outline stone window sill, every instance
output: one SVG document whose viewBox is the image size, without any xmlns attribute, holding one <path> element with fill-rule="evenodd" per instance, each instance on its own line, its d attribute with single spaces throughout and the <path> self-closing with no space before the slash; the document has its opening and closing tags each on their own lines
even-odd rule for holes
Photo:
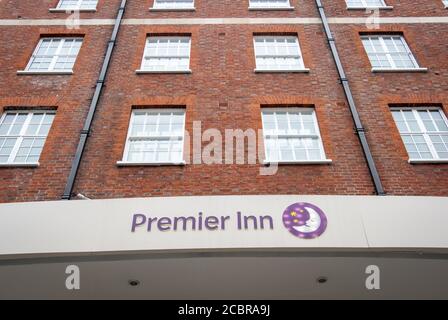
<svg viewBox="0 0 448 320">
<path fill-rule="evenodd" d="M 428 70 L 428 68 L 398 68 L 394 69 L 390 68 L 372 68 L 372 72 L 375 73 L 403 73 L 407 72 L 420 73 L 426 73 Z"/>
<path fill-rule="evenodd" d="M 72 75 L 73 73 L 73 71 L 33 71 L 19 70 L 21 71 L 17 71 L 17 75 Z"/>
<path fill-rule="evenodd" d="M 330 159 L 325 159 L 321 160 L 316 160 L 296 161 L 284 161 L 274 162 L 265 160 L 263 163 L 265 165 L 270 165 L 274 164 L 281 165 L 299 165 L 304 164 L 302 165 L 319 164 L 331 164 L 333 161 Z"/>
<path fill-rule="evenodd" d="M 135 166 L 185 166 L 186 164 L 186 162 L 185 161 L 177 162 L 161 162 L 157 163 L 137 162 L 131 162 L 123 161 L 119 161 L 115 164 L 120 167 Z"/>
</svg>

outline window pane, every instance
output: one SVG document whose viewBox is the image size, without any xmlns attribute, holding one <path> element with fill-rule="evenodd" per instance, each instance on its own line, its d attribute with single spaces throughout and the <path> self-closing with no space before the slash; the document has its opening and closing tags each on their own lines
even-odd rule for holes
<svg viewBox="0 0 448 320">
<path fill-rule="evenodd" d="M 142 66 L 142 70 L 155 71 L 185 71 L 189 69 L 190 51 L 190 37 L 149 37 L 147 40 Z"/>
<path fill-rule="evenodd" d="M 314 123 L 312 122 L 305 122 L 304 120 L 303 125 L 303 129 L 302 133 L 305 134 L 315 134 L 315 130 Z"/>
<path fill-rule="evenodd" d="M 278 142 L 278 146 L 280 153 L 280 159 L 284 161 L 293 161 L 294 159 L 292 147 L 292 143 L 290 140 L 286 139 L 279 139 Z"/>
<path fill-rule="evenodd" d="M 279 8 L 290 7 L 290 5 L 289 0 L 250 0 L 250 7 L 257 8 Z"/>
<path fill-rule="evenodd" d="M 39 158 L 39 156 L 37 155 L 31 155 L 27 157 L 26 162 L 29 163 L 34 163 L 38 162 Z"/>
<path fill-rule="evenodd" d="M 438 152 L 439 158 L 442 159 L 448 159 L 448 152 Z"/>
<path fill-rule="evenodd" d="M 346 0 L 348 8 L 349 7 L 381 7 L 385 6 L 385 4 L 383 0 Z"/>
<path fill-rule="evenodd" d="M 177 162 L 181 161 L 183 149 L 183 139 L 184 134 L 183 129 L 185 118 L 185 111 L 166 111 L 162 110 L 134 111 L 132 119 L 130 137 L 128 143 L 128 154 L 123 158 L 130 162 L 156 163 L 167 162 Z M 134 139 L 139 136 L 138 140 Z"/>
<path fill-rule="evenodd" d="M 178 134 L 182 135 L 183 133 L 184 118 L 184 114 L 182 113 L 176 112 L 178 113 L 173 113 L 172 118 L 171 129 L 174 134 Z"/>
<path fill-rule="evenodd" d="M 60 0 L 58 7 L 58 8 L 63 9 L 68 9 L 66 10 L 73 9 L 92 9 L 92 10 L 96 8 L 98 0 Z"/>
<path fill-rule="evenodd" d="M 399 69 L 408 68 L 419 68 L 408 49 L 405 40 L 402 36 L 388 36 L 384 35 L 382 36 L 363 36 L 362 41 L 367 54 L 368 54 L 372 67 Z M 363 6 L 368 3 L 364 2 Z"/>
<path fill-rule="evenodd" d="M 273 161 L 277 162 L 279 158 L 278 151 L 278 147 L 277 149 L 275 140 L 271 139 L 265 139 L 266 151 L 266 159 L 269 161 Z"/>
<path fill-rule="evenodd" d="M 10 161 L 10 163 L 33 163 L 37 162 L 42 151 L 48 130 L 45 129 L 41 135 L 38 131 L 42 128 L 42 123 L 46 123 L 45 126 L 49 128 L 51 125 L 54 115 L 46 112 L 31 112 L 27 113 L 21 112 L 17 113 L 11 112 L 4 117 L 0 128 L 6 127 L 10 127 L 10 130 L 1 130 L 0 139 L 0 161 L 3 163 Z"/>
<path fill-rule="evenodd" d="M 401 134 L 404 143 L 408 152 L 410 159 L 445 159 L 448 148 L 448 134 L 436 134 L 440 131 L 443 132 L 446 130 L 439 130 L 447 127 L 446 120 L 442 117 L 441 110 L 431 109 L 419 109 L 412 109 L 396 110 L 392 111 L 394 119 Z M 409 130 L 412 132 L 420 132 L 420 134 L 408 134 Z M 407 125 L 410 129 L 403 130 L 406 125 Z"/>
<path fill-rule="evenodd" d="M 9 135 L 20 135 L 21 132 L 23 128 L 25 122 L 28 116 L 29 115 L 24 113 L 20 113 L 15 116 L 15 117 L 10 130 L 9 133 Z"/>
<path fill-rule="evenodd" d="M 32 71 L 70 71 L 73 67 L 80 48 L 82 43 L 82 39 L 76 38 L 43 38 L 38 45 L 38 47 L 29 64 L 27 70 Z"/>
<path fill-rule="evenodd" d="M 321 150 L 315 149 L 311 149 L 313 150 L 309 150 L 309 158 L 312 160 L 317 160 L 321 158 L 320 151 Z"/>
<path fill-rule="evenodd" d="M 254 47 L 256 59 L 257 69 L 264 70 L 299 70 L 304 68 L 304 66 L 297 37 L 287 36 L 256 36 L 254 39 Z"/>
<path fill-rule="evenodd" d="M 443 120 L 435 120 L 438 131 L 448 131 L 448 124 Z"/>
<path fill-rule="evenodd" d="M 134 124 L 132 127 L 132 136 L 141 136 L 145 135 L 145 125 L 143 124 Z"/>
<path fill-rule="evenodd" d="M 301 118 L 299 113 L 289 113 L 289 128 L 290 126 L 288 133 L 291 134 L 298 134 L 303 133 L 303 122 Z"/>
<path fill-rule="evenodd" d="M 441 111 L 437 110 L 431 110 L 430 113 L 430 118 L 434 120 L 436 127 L 435 131 L 448 131 L 448 125 L 445 121 L 441 114 Z"/>
<path fill-rule="evenodd" d="M 154 3 L 154 8 L 167 9 L 186 8 L 194 8 L 194 0 L 155 0 Z"/>
<path fill-rule="evenodd" d="M 20 162 L 33 163 L 38 162 L 40 155 L 42 151 L 45 139 L 43 138 L 36 139 L 34 138 L 24 138 L 19 148 L 15 158 L 13 162 Z"/>
<path fill-rule="evenodd" d="M 274 111 L 266 110 L 262 111 L 263 128 L 266 150 L 266 161 L 294 161 L 317 160 L 324 159 L 325 156 L 322 147 L 320 139 L 316 130 L 316 125 L 313 111 L 303 110 L 292 109 L 284 111 L 282 110 Z"/>
<path fill-rule="evenodd" d="M 296 160 L 307 160 L 307 153 L 305 148 L 304 147 L 303 140 L 299 139 L 296 139 L 294 142 L 294 149 Z"/>
<path fill-rule="evenodd" d="M 428 120 L 423 122 L 426 130 L 429 131 L 438 131 L 438 130 L 435 125 L 431 120 Z"/>
<path fill-rule="evenodd" d="M 286 134 L 289 130 L 287 114 L 286 112 L 277 112 L 276 114 L 277 120 L 277 124 L 278 128 L 277 130 L 277 134 Z"/>
<path fill-rule="evenodd" d="M 157 145 L 157 162 L 168 162 L 170 157 L 169 153 L 170 147 L 170 145 L 168 141 L 159 141 Z"/>
<path fill-rule="evenodd" d="M 170 153 L 172 162 L 178 162 L 182 161 L 182 155 L 183 145 L 183 141 L 172 141 L 171 144 L 171 151 Z"/>
<path fill-rule="evenodd" d="M 12 147 L 7 147 L 5 146 L 1 148 L 0 151 L 0 155 L 4 156 L 7 155 L 9 156 L 10 155 L 12 151 Z"/>
<path fill-rule="evenodd" d="M 424 153 L 420 153 L 422 159 L 432 159 L 433 157 L 431 153 L 429 152 L 422 152 Z"/>
<path fill-rule="evenodd" d="M 10 129 L 13 122 L 16 116 L 16 114 L 6 114 L 6 115 L 3 120 L 3 121 L 0 125 L 0 135 L 6 135 Z"/>
<path fill-rule="evenodd" d="M 395 119 L 396 124 L 398 128 L 401 133 L 405 132 L 409 132 L 408 128 L 405 121 L 403 119 L 402 121 Z"/>
</svg>

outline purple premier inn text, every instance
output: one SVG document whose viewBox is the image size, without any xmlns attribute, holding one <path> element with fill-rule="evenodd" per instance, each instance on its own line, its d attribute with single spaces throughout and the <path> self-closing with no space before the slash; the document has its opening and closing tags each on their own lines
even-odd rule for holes
<svg viewBox="0 0 448 320">
<path fill-rule="evenodd" d="M 263 216 L 245 215 L 238 211 L 234 217 L 226 216 L 215 216 L 211 215 L 207 216 L 200 212 L 195 216 L 155 217 L 148 216 L 144 214 L 134 214 L 132 218 L 132 224 L 131 231 L 135 232 L 139 230 L 143 230 L 148 232 L 155 231 L 199 231 L 203 230 L 216 231 L 224 231 L 232 223 L 234 223 L 238 230 L 253 230 L 274 229 L 274 224 L 272 216 L 268 215 Z"/>
</svg>

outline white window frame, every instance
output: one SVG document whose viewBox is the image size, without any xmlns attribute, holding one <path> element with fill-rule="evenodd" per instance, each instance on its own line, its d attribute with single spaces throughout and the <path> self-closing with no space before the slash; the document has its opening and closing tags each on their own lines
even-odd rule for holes
<svg viewBox="0 0 448 320">
<path fill-rule="evenodd" d="M 445 8 L 447 8 L 448 10 L 448 0 L 442 0 L 443 5 L 444 3 Z"/>
<path fill-rule="evenodd" d="M 81 40 L 81 44 L 80 51 L 83 43 L 83 38 L 79 37 L 45 37 L 40 39 L 38 44 L 34 50 L 32 55 L 24 71 L 18 71 L 17 74 L 62 74 L 62 75 L 66 74 L 70 75 L 73 74 L 73 68 L 70 70 L 66 69 L 53 69 L 56 64 L 60 53 L 62 49 L 62 47 L 66 40 Z M 31 67 L 44 40 L 48 39 L 61 39 L 58 48 L 53 56 L 49 69 L 45 70 L 30 70 L 30 66 Z M 79 51 L 75 58 L 73 66 L 74 67 L 79 54 Z"/>
<path fill-rule="evenodd" d="M 288 72 L 292 72 L 307 73 L 311 70 L 307 68 L 306 69 L 298 36 L 294 35 L 289 35 L 285 36 L 279 35 L 254 35 L 253 37 L 254 53 L 256 66 L 255 73 L 266 73 L 281 72 L 279 73 Z M 275 58 L 290 57 L 298 57 L 300 62 L 300 66 L 295 69 L 270 69 L 260 68 L 258 64 L 257 58 L 260 56 L 257 52 L 256 47 L 256 38 L 293 38 L 297 45 L 298 50 L 297 55 L 287 55 L 289 56 L 281 55 L 271 55 Z M 262 57 L 267 57 L 266 55 Z"/>
<path fill-rule="evenodd" d="M 176 10 L 183 11 L 190 11 L 188 10 L 194 11 L 195 9 L 195 1 L 191 0 L 191 5 L 183 5 L 177 4 L 179 5 L 170 6 L 159 2 L 162 0 L 154 0 L 153 5 L 153 7 L 149 10 L 154 11 L 178 11 Z M 176 0 L 172 0 L 173 3 L 176 3 Z"/>
<path fill-rule="evenodd" d="M 99 0 L 97 0 L 95 7 L 89 8 L 81 8 L 83 0 L 78 0 L 77 5 L 75 6 L 66 8 L 62 7 L 63 3 L 64 0 L 59 0 L 58 4 L 57 4 L 56 8 L 51 8 L 50 11 L 55 12 L 77 11 L 92 11 L 92 12 L 96 11 L 96 10 L 98 3 Z"/>
<path fill-rule="evenodd" d="M 171 165 L 185 165 L 186 163 L 184 159 L 185 145 L 185 132 L 186 112 L 186 108 L 146 108 L 142 109 L 136 109 L 132 110 L 131 117 L 129 123 L 128 131 L 122 160 L 117 162 L 117 166 L 133 166 L 146 165 L 150 166 Z M 164 136 L 158 135 L 138 137 L 132 137 L 132 133 L 134 121 L 135 113 L 139 112 L 156 113 L 183 112 L 183 126 L 181 134 L 177 135 L 172 134 Z M 129 153 L 131 142 L 133 140 L 152 140 L 165 141 L 173 139 L 181 141 L 182 150 L 180 159 L 183 159 L 179 162 L 161 162 L 157 161 L 151 162 L 133 162 L 127 160 Z"/>
<path fill-rule="evenodd" d="M 270 3 L 258 3 L 254 0 L 249 0 L 249 10 L 292 10 L 295 8 L 290 4 L 290 0 L 284 0 L 285 4 L 277 3 L 273 1 Z"/>
<path fill-rule="evenodd" d="M 191 36 L 148 36 L 145 41 L 145 46 L 141 64 L 140 69 L 135 72 L 137 73 L 191 73 L 190 65 L 191 61 L 191 40 L 192 42 Z M 188 58 L 188 65 L 186 69 L 178 69 L 152 70 L 144 69 L 144 63 L 148 56 L 148 42 L 150 38 L 155 39 L 160 39 L 164 38 L 173 39 L 188 39 L 189 41 L 188 56 L 173 56 L 173 58 Z M 155 56 L 155 58 L 159 57 L 164 58 L 170 58 L 170 56 Z"/>
<path fill-rule="evenodd" d="M 332 163 L 332 159 L 327 159 L 323 142 L 321 135 L 318 121 L 315 109 L 314 108 L 296 107 L 274 107 L 272 108 L 266 107 L 261 108 L 261 113 L 263 129 L 264 151 L 265 157 L 264 164 L 271 164 L 275 163 L 282 164 L 327 164 Z M 279 160 L 277 161 L 269 159 L 269 156 L 267 148 L 267 140 L 277 138 L 312 138 L 317 139 L 321 157 L 320 159 L 310 160 Z M 277 135 L 267 134 L 264 129 L 265 127 L 263 112 L 312 112 L 315 134 L 285 134 Z M 290 123 L 288 120 L 288 124 Z"/>
<path fill-rule="evenodd" d="M 403 35 L 372 34 L 374 35 L 361 35 L 361 41 L 367 56 L 372 64 L 369 54 L 364 44 L 364 40 L 368 39 L 370 42 L 372 37 L 376 37 L 378 38 L 384 51 L 381 53 L 384 53 L 391 67 L 375 67 L 371 64 L 372 66 L 372 72 L 421 72 L 425 72 L 429 69 L 420 67 L 407 42 Z M 401 41 L 404 46 L 409 57 L 414 66 L 413 68 L 407 67 L 406 68 L 400 67 L 396 67 L 395 61 L 391 57 L 391 55 L 384 40 L 384 37 L 400 37 Z"/>
<path fill-rule="evenodd" d="M 393 9 L 393 7 L 392 6 L 388 6 L 385 0 L 380 0 L 382 4 L 381 5 L 377 5 L 371 6 L 373 5 L 368 5 L 366 0 L 359 0 L 362 1 L 362 5 L 360 6 L 351 5 L 348 0 L 346 0 L 347 9 Z"/>
<path fill-rule="evenodd" d="M 403 145 L 405 145 L 403 138 L 403 136 L 422 135 L 429 150 L 432 156 L 430 159 L 412 158 L 410 156 L 408 152 L 409 159 L 408 162 L 411 163 L 438 163 L 436 162 L 448 163 L 448 158 L 440 158 L 436 150 L 430 137 L 432 135 L 445 135 L 444 131 L 436 131 L 432 132 L 427 130 L 418 112 L 423 110 L 426 111 L 438 111 L 447 126 L 448 126 L 448 120 L 442 108 L 438 107 L 429 107 L 395 107 L 391 108 L 391 112 L 402 111 L 412 111 L 415 119 L 419 127 L 420 131 L 416 132 L 408 131 L 403 133 L 399 131 L 397 124 L 395 123 L 398 131 L 402 140 Z M 407 128 L 408 126 L 407 121 L 405 123 Z M 448 137 L 448 130 L 446 134 Z"/>
<path fill-rule="evenodd" d="M 8 110 L 4 112 L 0 118 L 0 123 L 2 123 L 8 114 L 20 114 L 27 113 L 27 117 L 24 122 L 22 126 L 21 131 L 16 135 L 0 135 L 1 138 L 17 138 L 17 139 L 9 157 L 7 162 L 0 163 L 0 166 L 39 166 L 39 160 L 35 162 L 14 162 L 14 158 L 15 159 L 22 143 L 25 138 L 44 138 L 44 144 L 42 148 L 42 152 L 45 146 L 46 140 L 51 130 L 52 123 L 48 132 L 45 136 L 36 134 L 32 135 L 27 135 L 26 132 L 28 128 L 31 121 L 33 115 L 36 113 L 52 114 L 55 115 L 57 111 L 53 110 Z M 40 160 L 41 153 L 39 157 Z"/>
</svg>

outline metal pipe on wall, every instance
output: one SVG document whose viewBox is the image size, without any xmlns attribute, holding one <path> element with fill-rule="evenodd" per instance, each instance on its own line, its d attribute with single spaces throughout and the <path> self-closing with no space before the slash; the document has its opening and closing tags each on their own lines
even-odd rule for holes
<svg viewBox="0 0 448 320">
<path fill-rule="evenodd" d="M 72 164 L 68 179 L 62 197 L 63 200 L 70 200 L 71 198 L 75 181 L 78 171 L 80 163 L 84 150 L 91 128 L 92 123 L 103 88 L 105 79 L 109 66 L 119 30 L 120 28 L 126 5 L 127 0 L 122 0 L 118 12 L 115 22 L 113 31 L 110 40 L 109 40 L 107 49 L 100 74 L 96 84 L 95 90 L 83 128 L 80 135 L 80 139 L 77 148 Z"/>
<path fill-rule="evenodd" d="M 386 195 L 377 169 L 368 143 L 363 125 L 361 120 L 350 88 L 349 82 L 347 78 L 338 53 L 335 41 L 332 34 L 321 0 L 316 0 L 316 3 L 324 29 L 336 66 L 340 79 L 354 122 L 356 131 L 358 135 L 364 155 L 366 159 L 371 177 L 373 181 L 377 195 Z"/>
</svg>

